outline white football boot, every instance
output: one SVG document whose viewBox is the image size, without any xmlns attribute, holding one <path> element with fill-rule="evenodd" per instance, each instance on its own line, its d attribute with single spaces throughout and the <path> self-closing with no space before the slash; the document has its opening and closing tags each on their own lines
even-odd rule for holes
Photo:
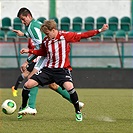
<svg viewBox="0 0 133 133">
<path fill-rule="evenodd" d="M 35 115 L 37 112 L 37 110 L 29 107 L 27 105 L 27 107 L 18 112 L 18 114 L 27 115 L 25 114 Z"/>
</svg>

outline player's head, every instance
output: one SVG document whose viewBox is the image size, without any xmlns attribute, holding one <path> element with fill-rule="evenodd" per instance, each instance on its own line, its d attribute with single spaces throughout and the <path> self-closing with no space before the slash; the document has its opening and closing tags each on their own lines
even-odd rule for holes
<svg viewBox="0 0 133 133">
<path fill-rule="evenodd" d="M 24 7 L 22 8 L 18 11 L 17 17 L 19 17 L 21 19 L 22 23 L 26 25 L 27 26 L 28 26 L 33 18 L 31 13 L 30 10 Z"/>
<path fill-rule="evenodd" d="M 45 33 L 48 37 L 50 39 L 55 38 L 58 32 L 56 22 L 53 20 L 45 20 L 40 29 L 41 31 L 41 32 Z"/>
</svg>

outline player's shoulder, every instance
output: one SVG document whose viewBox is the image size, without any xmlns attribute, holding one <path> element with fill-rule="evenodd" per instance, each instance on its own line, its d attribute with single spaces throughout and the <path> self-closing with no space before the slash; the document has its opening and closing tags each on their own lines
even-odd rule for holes
<svg viewBox="0 0 133 133">
<path fill-rule="evenodd" d="M 69 31 L 65 31 L 61 30 L 60 32 L 59 30 L 59 34 L 65 34 L 69 33 Z"/>
<path fill-rule="evenodd" d="M 59 31 L 60 36 L 64 36 L 65 38 L 74 34 L 74 32 L 68 31 Z"/>
<path fill-rule="evenodd" d="M 64 37 L 68 35 L 70 32 L 68 31 L 59 31 L 59 36 L 64 36 Z"/>
<path fill-rule="evenodd" d="M 33 19 L 30 24 L 30 28 L 35 28 L 33 27 L 39 28 L 40 28 L 40 27 L 42 24 L 40 21 Z"/>
</svg>

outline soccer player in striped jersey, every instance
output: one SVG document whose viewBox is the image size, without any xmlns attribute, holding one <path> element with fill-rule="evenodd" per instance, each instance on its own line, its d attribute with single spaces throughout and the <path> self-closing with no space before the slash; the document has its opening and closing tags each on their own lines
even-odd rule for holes
<svg viewBox="0 0 133 133">
<path fill-rule="evenodd" d="M 78 96 L 74 87 L 71 72 L 72 68 L 70 64 L 69 58 L 70 48 L 70 42 L 77 42 L 84 38 L 92 37 L 93 36 L 108 29 L 108 25 L 106 24 L 104 24 L 102 28 L 98 30 L 94 30 L 88 31 L 81 33 L 72 32 L 58 31 L 56 28 L 56 22 L 53 20 L 45 20 L 44 24 L 41 27 L 41 31 L 46 34 L 46 36 L 43 40 L 41 47 L 39 50 L 33 50 L 25 49 L 25 48 L 20 51 L 21 54 L 25 53 L 29 53 L 37 55 L 46 56 L 46 62 L 43 68 L 39 72 L 34 74 L 25 84 L 24 86 L 26 89 L 30 89 L 39 85 L 43 86 L 44 85 L 55 82 L 65 89 L 67 90 L 70 95 L 71 100 L 75 108 L 76 117 L 76 121 L 82 121 L 82 113 L 80 112 L 79 105 Z M 27 113 L 29 112 L 25 109 L 25 110 L 19 112 L 20 114 Z"/>
<path fill-rule="evenodd" d="M 45 34 L 40 31 L 40 26 L 41 28 L 42 23 L 34 19 L 29 9 L 25 8 L 21 8 L 18 12 L 17 17 L 19 17 L 24 25 L 27 27 L 27 32 L 23 33 L 22 31 L 18 30 L 13 30 L 13 32 L 16 32 L 18 36 L 24 36 L 28 38 L 31 38 L 33 41 L 36 49 L 39 49 L 43 39 L 45 35 Z M 32 88 L 30 92 L 29 89 L 23 88 L 22 95 L 22 107 L 19 109 L 22 110 L 27 106 L 27 102 L 29 98 L 28 106 L 28 110 L 30 114 L 36 114 L 37 112 L 36 108 L 35 107 L 36 97 L 38 90 L 38 86 L 36 86 Z M 62 89 L 60 86 L 55 83 L 53 83 L 49 85 L 50 88 L 61 95 L 70 102 L 71 102 L 70 96 L 68 92 L 67 91 Z M 30 72 L 29 77 L 31 76 L 39 70 L 45 61 L 45 56 L 41 56 L 41 57 L 37 63 L 36 64 L 33 70 Z M 32 54 L 32 55 L 27 58 L 27 61 L 24 62 L 21 68 L 22 72 L 26 70 L 27 65 L 38 56 Z M 17 95 L 17 88 L 12 88 L 13 95 Z M 81 101 L 81 106 L 85 105 L 82 102 Z M 20 118 L 22 117 L 17 116 Z"/>
</svg>

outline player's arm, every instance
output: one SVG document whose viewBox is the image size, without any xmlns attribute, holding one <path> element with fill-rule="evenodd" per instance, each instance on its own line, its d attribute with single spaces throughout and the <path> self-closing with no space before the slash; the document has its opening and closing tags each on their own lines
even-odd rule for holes
<svg viewBox="0 0 133 133">
<path fill-rule="evenodd" d="M 27 39 L 29 35 L 27 34 L 29 33 L 23 33 L 22 31 L 18 30 L 11 30 L 16 33 L 17 33 L 18 36 L 25 36 Z M 38 57 L 35 55 L 30 55 L 29 57 L 28 55 L 27 62 L 29 63 L 31 62 L 36 58 Z M 24 64 L 24 66 L 25 66 L 25 65 Z M 23 66 L 23 68 L 24 68 L 24 67 Z"/>
<path fill-rule="evenodd" d="M 86 38 L 88 38 L 96 35 L 102 32 L 103 32 L 108 29 L 108 24 L 104 24 L 102 28 L 97 30 L 92 30 L 85 32 L 81 33 L 81 39 Z"/>
<path fill-rule="evenodd" d="M 22 54 L 27 53 L 33 54 L 37 56 L 46 56 L 47 52 L 45 46 L 43 45 L 40 46 L 42 47 L 38 50 L 28 49 L 25 48 L 21 49 L 20 53 Z"/>
<path fill-rule="evenodd" d="M 99 34 L 99 33 L 104 31 L 108 29 L 108 24 L 104 24 L 102 28 L 97 30 L 92 30 L 80 33 L 72 32 L 68 32 L 65 36 L 66 40 L 69 42 L 77 42 L 84 38 L 88 38 L 96 35 Z"/>
<path fill-rule="evenodd" d="M 28 63 L 26 60 L 21 66 L 20 68 L 21 72 L 24 72 L 26 70 Z"/>
<path fill-rule="evenodd" d="M 11 30 L 14 32 L 19 36 L 26 36 L 24 37 L 28 38 L 28 33 L 23 33 L 23 32 L 19 30 L 13 30 L 15 29 Z"/>
</svg>

